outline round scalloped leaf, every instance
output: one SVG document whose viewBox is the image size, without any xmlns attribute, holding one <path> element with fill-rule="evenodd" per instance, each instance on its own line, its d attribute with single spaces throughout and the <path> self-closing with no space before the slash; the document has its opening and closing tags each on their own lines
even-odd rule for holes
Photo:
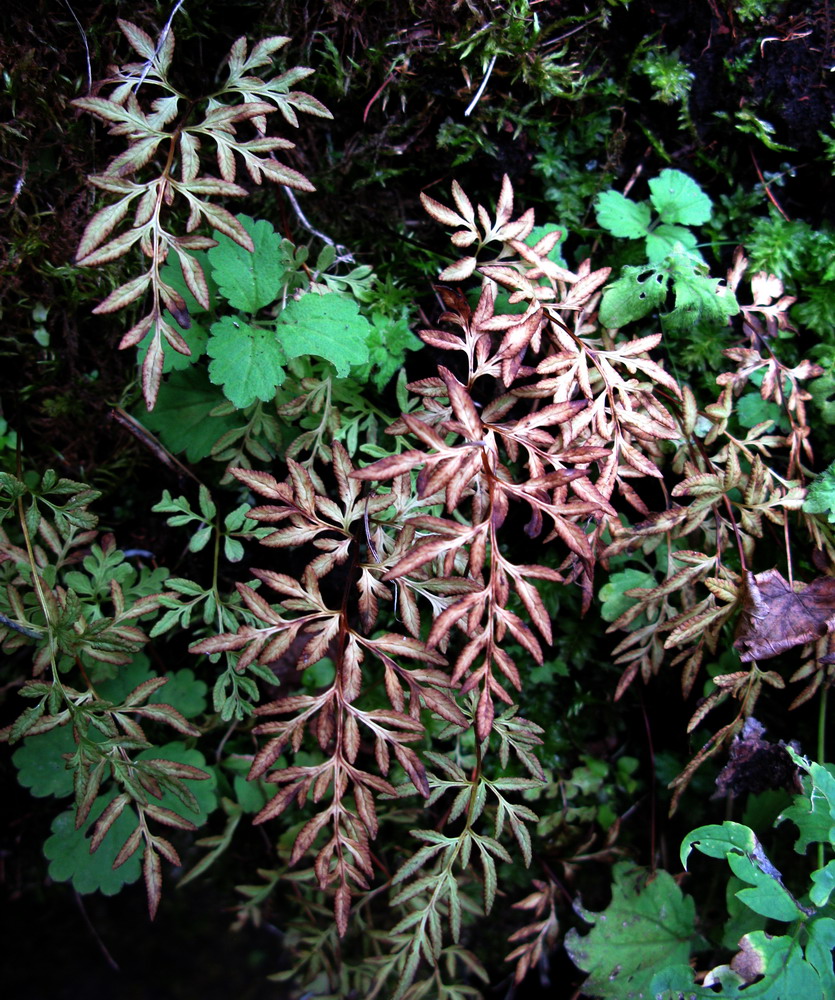
<svg viewBox="0 0 835 1000">
<path fill-rule="evenodd" d="M 285 355 L 274 331 L 254 326 L 225 315 L 212 326 L 207 352 L 214 359 L 209 366 L 209 378 L 214 384 L 222 386 L 225 396 L 240 410 L 259 400 L 266 402 L 274 398 L 276 389 L 285 379 Z"/>
<path fill-rule="evenodd" d="M 268 221 L 261 219 L 256 222 L 247 215 L 237 215 L 238 219 L 252 238 L 254 251 L 250 252 L 220 232 L 213 234 L 219 245 L 207 251 L 213 274 L 221 293 L 233 308 L 252 314 L 276 300 L 283 283 L 287 260 L 281 246 L 281 239 Z"/>
<path fill-rule="evenodd" d="M 608 622 L 616 621 L 621 615 L 636 603 L 639 598 L 626 596 L 626 591 L 636 588 L 654 588 L 657 584 L 656 578 L 652 573 L 632 568 L 628 568 L 612 574 L 607 583 L 601 587 L 598 597 L 603 603 L 601 610 L 602 617 Z"/>
<path fill-rule="evenodd" d="M 162 371 L 164 375 L 172 371 L 183 370 L 196 363 L 205 352 L 209 333 L 201 326 L 193 323 L 188 330 L 178 331 L 190 348 L 192 353 L 188 355 L 183 354 L 173 348 L 167 340 L 162 339 L 163 362 Z M 152 337 L 149 333 L 137 347 L 137 359 L 140 367 L 144 361 Z M 174 321 L 170 314 L 166 312 L 163 316 L 169 324 L 174 325 Z"/>
<path fill-rule="evenodd" d="M 697 323 L 702 322 L 724 327 L 729 317 L 739 313 L 739 306 L 733 291 L 721 281 L 700 273 L 695 262 L 685 254 L 675 254 L 669 258 L 675 296 L 674 309 L 663 317 L 665 329 L 685 331 L 691 331 Z"/>
<path fill-rule="evenodd" d="M 545 236 L 555 231 L 559 231 L 560 235 L 555 245 L 547 255 L 547 259 L 562 267 L 567 268 L 567 264 L 561 253 L 561 247 L 564 243 L 568 234 L 567 228 L 553 223 L 548 223 L 543 225 L 535 226 L 524 242 L 529 246 L 533 247 Z"/>
<path fill-rule="evenodd" d="M 618 191 L 610 190 L 602 193 L 598 198 L 596 204 L 597 223 L 615 236 L 623 238 L 642 238 L 648 234 L 652 211 L 646 202 L 633 202 Z"/>
<path fill-rule="evenodd" d="M 193 718 L 206 710 L 208 687 L 203 681 L 196 679 L 192 669 L 186 668 L 166 673 L 168 682 L 152 696 L 151 701 L 169 704 L 187 718 Z M 98 685 L 98 690 L 101 697 L 116 704 L 122 702 L 127 695 L 141 684 L 158 674 L 151 669 L 148 657 L 142 652 L 135 654 L 131 663 L 121 668 L 114 678 Z"/>
<path fill-rule="evenodd" d="M 169 254 L 168 259 L 160 272 L 161 280 L 175 289 L 184 299 L 188 313 L 192 318 L 199 313 L 208 311 L 195 299 L 184 278 L 179 255 L 174 252 Z M 206 280 L 211 308 L 213 308 L 217 298 L 217 286 L 208 266 L 206 251 L 190 251 L 190 256 L 200 264 Z"/>
<path fill-rule="evenodd" d="M 763 400 L 759 393 L 749 393 L 740 397 L 735 404 L 738 419 L 744 427 L 751 428 L 761 423 L 769 421 L 778 426 L 786 434 L 790 428 L 783 408 L 771 400 Z"/>
<path fill-rule="evenodd" d="M 187 718 L 193 718 L 201 714 L 206 710 L 208 687 L 204 682 L 196 678 L 194 672 L 189 668 L 179 670 L 167 673 L 168 683 L 160 690 L 161 700 L 169 704 Z"/>
<path fill-rule="evenodd" d="M 245 813 L 258 813 L 267 802 L 267 796 L 262 785 L 259 781 L 249 781 L 244 775 L 236 775 L 233 784 L 236 800 Z"/>
<path fill-rule="evenodd" d="M 699 225 L 709 221 L 712 210 L 712 202 L 695 180 L 680 171 L 672 169 L 664 169 L 658 176 L 649 180 L 650 201 L 664 223 L 677 223 L 685 225 Z"/>
<path fill-rule="evenodd" d="M 828 514 L 829 523 L 835 523 L 835 462 L 833 462 L 815 479 L 809 488 L 806 501 L 803 506 L 803 510 L 808 513 Z"/>
<path fill-rule="evenodd" d="M 697 238 L 692 231 L 684 227 L 665 223 L 660 225 L 647 236 L 646 240 L 647 258 L 650 263 L 657 263 L 663 260 L 676 250 L 676 245 L 681 244 L 690 254 L 702 259 L 697 247 Z"/>
<path fill-rule="evenodd" d="M 87 820 L 80 830 L 75 830 L 75 810 L 67 810 L 56 817 L 51 826 L 52 834 L 44 844 L 44 853 L 49 860 L 49 876 L 56 881 L 70 881 L 79 893 L 86 894 L 99 890 L 106 895 L 116 895 L 124 885 L 137 881 L 141 874 L 141 847 L 118 869 L 113 870 L 113 862 L 125 842 L 137 825 L 137 816 L 129 805 L 118 817 L 95 852 L 90 852 L 89 832 L 107 804 L 116 796 L 100 797 L 94 804 Z"/>
<path fill-rule="evenodd" d="M 278 337 L 288 357 L 313 356 L 324 358 L 334 366 L 338 377 L 343 378 L 349 374 L 352 365 L 362 365 L 369 361 L 368 344 L 371 326 L 366 318 L 359 313 L 359 306 L 352 297 L 338 293 L 320 294 L 311 293 L 289 302 L 279 317 L 277 328 Z"/>
<path fill-rule="evenodd" d="M 605 288 L 599 313 L 600 323 L 609 328 L 621 327 L 642 317 L 662 304 L 666 298 L 669 279 L 669 275 L 666 269 L 651 265 L 642 266 L 625 266 L 619 279 Z"/>
<path fill-rule="evenodd" d="M 613 869 L 612 901 L 604 913 L 594 913 L 577 908 L 579 915 L 594 927 L 583 937 L 573 927 L 565 937 L 565 948 L 574 964 L 589 974 L 583 989 L 589 996 L 615 998 L 654 996 L 649 990 L 650 982 L 658 969 L 687 964 L 692 944 L 695 940 L 695 905 L 692 898 L 684 895 L 669 872 L 660 870 L 653 876 L 627 862 L 618 862 Z"/>
<path fill-rule="evenodd" d="M 18 782 L 23 786 L 29 788 L 32 795 L 36 797 L 45 797 L 51 795 L 62 797 L 73 794 L 73 773 L 66 768 L 63 754 L 74 752 L 75 746 L 71 725 L 63 725 L 44 733 L 26 738 L 23 743 L 15 752 L 12 759 L 18 770 Z"/>
</svg>

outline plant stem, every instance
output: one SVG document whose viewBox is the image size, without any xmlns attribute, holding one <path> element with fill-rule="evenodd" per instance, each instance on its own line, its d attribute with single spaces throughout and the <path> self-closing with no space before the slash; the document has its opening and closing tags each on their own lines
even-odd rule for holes
<svg viewBox="0 0 835 1000">
<path fill-rule="evenodd" d="M 821 695 L 819 705 L 818 729 L 817 752 L 817 762 L 824 765 L 826 754 L 826 718 L 829 686 L 826 680 L 822 687 Z"/>
<path fill-rule="evenodd" d="M 821 765 L 825 764 L 826 744 L 826 719 L 829 685 L 825 679 L 822 687 L 819 704 L 817 751 L 817 763 Z M 819 842 L 817 853 L 817 866 L 819 870 L 824 867 L 824 844 Z"/>
</svg>

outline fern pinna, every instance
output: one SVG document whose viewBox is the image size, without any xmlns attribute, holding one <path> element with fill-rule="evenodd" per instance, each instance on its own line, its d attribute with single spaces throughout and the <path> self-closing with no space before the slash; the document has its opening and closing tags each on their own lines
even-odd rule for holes
<svg viewBox="0 0 835 1000">
<path fill-rule="evenodd" d="M 559 230 L 532 239 L 533 212 L 513 218 L 513 189 L 505 177 L 493 219 L 453 184 L 454 210 L 424 196 L 424 206 L 436 220 L 458 227 L 452 242 L 477 250 L 441 274 L 443 281 L 466 279 L 477 269 L 483 280 L 477 304 L 454 289 L 439 287 L 445 329 L 423 330 L 422 340 L 451 357 L 435 376 L 409 385 L 418 404 L 392 424 L 393 452 L 364 468 L 354 468 L 345 450 L 335 444 L 331 469 L 305 468 L 290 459 L 285 483 L 266 473 L 238 469 L 235 476 L 266 502 L 249 516 L 276 529 L 261 541 L 266 547 L 292 549 L 308 544 L 317 552 L 295 577 L 269 569 L 255 571 L 262 587 L 239 586 L 244 602 L 262 623 L 198 642 L 193 652 L 241 651 L 238 664 L 275 661 L 290 649 L 302 669 L 328 656 L 336 666 L 332 683 L 314 694 L 291 693 L 256 709 L 265 742 L 250 770 L 280 787 L 258 817 L 261 822 L 309 799 L 318 804 L 296 838 L 289 863 L 315 853 L 313 869 L 320 888 L 333 887 L 337 925 L 347 931 L 351 894 L 368 889 L 375 867 L 370 840 L 378 833 L 378 799 L 416 791 L 431 801 L 455 792 L 446 822 L 466 818 L 461 834 L 414 831 L 422 846 L 393 878 L 393 904 L 405 913 L 388 935 L 402 996 L 423 958 L 438 959 L 444 948 L 442 917 L 456 941 L 460 932 L 470 857 L 476 848 L 484 910 L 490 910 L 496 891 L 496 860 L 510 860 L 499 838 L 509 825 L 526 861 L 531 860 L 530 810 L 506 797 L 541 781 L 537 728 L 514 714 L 513 695 L 524 684 L 525 661 L 543 662 L 543 645 L 553 640 L 552 625 L 535 581 L 579 586 L 586 609 L 592 602 L 595 564 L 620 523 L 614 503 L 624 500 L 643 515 L 650 513 L 633 483 L 647 475 L 659 479 L 663 443 L 681 436 L 680 423 L 667 401 L 683 399 L 677 383 L 648 353 L 659 345 L 660 334 L 620 341 L 595 324 L 595 311 L 610 270 L 584 263 L 574 273 L 550 258 Z M 477 753 L 469 775 L 447 754 L 417 755 L 427 720 L 424 708 L 445 720 L 449 736 L 474 725 Z M 554 555 L 540 562 L 516 562 L 504 535 L 519 528 Z M 320 762 L 274 768 L 285 750 L 302 751 L 306 735 L 321 752 Z M 493 777 L 513 750 L 531 776 Z M 409 780 L 398 788 L 389 781 L 394 760 Z M 499 748 L 499 763 L 484 765 L 491 742 Z M 377 632 L 378 622 L 399 622 L 399 631 Z M 486 807 L 493 824 L 489 834 L 480 829 Z"/>
</svg>

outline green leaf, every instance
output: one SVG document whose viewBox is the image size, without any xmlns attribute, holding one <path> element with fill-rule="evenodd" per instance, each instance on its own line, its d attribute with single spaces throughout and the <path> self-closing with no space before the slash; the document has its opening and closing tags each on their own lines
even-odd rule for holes
<svg viewBox="0 0 835 1000">
<path fill-rule="evenodd" d="M 739 305 L 733 292 L 725 285 L 720 286 L 720 281 L 702 273 L 706 268 L 684 251 L 667 258 L 675 295 L 674 310 L 663 317 L 665 328 L 689 332 L 696 323 L 703 322 L 719 325 L 725 325 L 728 318 L 739 313 Z"/>
<path fill-rule="evenodd" d="M 179 670 L 167 673 L 168 683 L 161 690 L 158 700 L 169 704 L 187 718 L 193 718 L 202 714 L 207 709 L 207 701 L 208 687 L 206 683 L 196 678 L 193 671 L 189 668 Z"/>
<path fill-rule="evenodd" d="M 584 995 L 621 1000 L 626 997 L 655 996 L 649 989 L 650 981 L 658 969 L 688 963 L 694 934 L 695 907 L 692 898 L 684 896 L 670 873 L 659 871 L 653 876 L 627 862 L 618 862 L 613 869 L 612 901 L 603 913 L 580 912 L 583 919 L 595 925 L 589 933 L 582 937 L 574 928 L 566 935 L 565 947 L 573 962 L 589 976 L 583 986 Z"/>
<path fill-rule="evenodd" d="M 165 674 L 167 682 L 156 694 L 154 701 L 169 704 L 187 718 L 193 718 L 206 711 L 208 687 L 205 682 L 197 679 L 190 667 Z M 98 685 L 97 689 L 101 697 L 117 705 L 123 703 L 126 697 L 137 687 L 151 678 L 158 676 L 151 668 L 149 658 L 143 653 L 136 653 L 131 664 L 122 667 L 114 678 Z"/>
<path fill-rule="evenodd" d="M 73 794 L 73 772 L 67 768 L 63 755 L 74 752 L 76 748 L 71 725 L 63 725 L 38 735 L 27 737 L 13 755 L 12 760 L 18 770 L 18 782 L 23 786 L 30 789 L 32 795 L 39 798 L 49 796 L 63 797 Z"/>
<path fill-rule="evenodd" d="M 649 312 L 663 304 L 667 294 L 669 275 L 667 270 L 650 265 L 641 266 L 625 266 L 619 279 L 605 289 L 600 308 L 600 321 L 605 327 L 618 328 L 643 317 Z"/>
<path fill-rule="evenodd" d="M 176 290 L 184 299 L 189 316 L 192 317 L 206 311 L 194 296 L 185 280 L 179 255 L 175 252 L 169 254 L 168 260 L 160 272 L 160 277 L 163 282 Z M 202 266 L 207 283 L 209 294 L 210 307 L 213 308 L 217 298 L 217 287 L 212 275 L 207 272 L 207 254 L 203 251 L 189 251 L 190 255 Z"/>
<path fill-rule="evenodd" d="M 809 843 L 835 844 L 835 769 L 835 765 L 811 764 L 789 747 L 787 750 L 796 764 L 808 773 L 808 777 L 804 777 L 804 785 L 808 790 L 794 798 L 792 805 L 783 811 L 777 819 L 778 824 L 787 819 L 792 820 L 798 828 L 799 836 L 795 844 L 795 852 L 805 854 Z"/>
<path fill-rule="evenodd" d="M 249 781 L 245 776 L 239 775 L 234 777 L 233 784 L 236 800 L 244 812 L 253 813 L 259 812 L 267 802 L 267 796 L 263 784 L 259 781 Z"/>
<path fill-rule="evenodd" d="M 762 931 L 755 931 L 742 938 L 740 942 L 748 967 L 761 971 L 762 978 L 751 984 L 742 981 L 726 966 L 713 970 L 722 987 L 720 992 L 694 984 L 693 970 L 685 965 L 663 969 L 652 980 L 647 995 L 656 1000 L 711 1000 L 796 1000 L 828 1000 L 831 996 L 832 971 L 831 956 L 824 953 L 835 929 L 835 921 L 828 918 L 815 922 L 823 926 L 818 933 L 813 925 L 805 958 L 798 939 L 788 936 L 772 936 Z M 813 962 L 822 964 L 821 973 Z"/>
<path fill-rule="evenodd" d="M 725 858 L 735 875 L 754 888 L 743 888 L 736 893 L 738 899 L 755 912 L 773 919 L 789 922 L 802 918 L 804 914 L 792 896 L 783 885 L 779 871 L 771 864 L 752 830 L 742 824 L 726 821 L 721 825 L 712 825 L 701 827 L 691 833 L 683 840 L 681 848 L 681 860 L 686 869 L 689 855 L 694 846 L 702 853 L 714 858 Z"/>
<path fill-rule="evenodd" d="M 822 420 L 829 425 L 835 424 L 835 371 L 830 371 L 809 383 L 809 391 L 816 405 L 819 409 Z"/>
<path fill-rule="evenodd" d="M 699 255 L 697 249 L 697 238 L 690 230 L 680 226 L 668 224 L 661 224 L 647 236 L 646 243 L 647 255 L 649 263 L 657 263 L 663 260 L 676 250 L 676 244 L 681 244 L 689 253 Z"/>
<path fill-rule="evenodd" d="M 745 888 L 745 882 L 732 875 L 728 880 L 725 890 L 725 900 L 728 916 L 723 928 L 722 945 L 728 949 L 735 950 L 741 937 L 755 930 L 761 930 L 765 928 L 766 918 L 749 908 L 739 897 L 738 892 Z"/>
<path fill-rule="evenodd" d="M 209 542 L 213 531 L 213 525 L 209 524 L 203 526 L 194 533 L 188 543 L 188 550 L 195 553 L 203 550 Z"/>
<path fill-rule="evenodd" d="M 277 331 L 279 340 L 289 358 L 313 355 L 327 360 L 334 366 L 339 377 L 347 377 L 352 365 L 363 365 L 369 360 L 368 344 L 371 328 L 367 319 L 359 313 L 359 306 L 352 297 L 336 293 L 321 295 L 311 293 L 289 302 L 279 317 Z"/>
<path fill-rule="evenodd" d="M 635 588 L 654 588 L 657 584 L 655 576 L 648 572 L 630 568 L 611 574 L 608 581 L 599 591 L 599 598 L 603 603 L 601 614 L 605 621 L 613 622 L 637 602 L 638 597 L 627 597 L 625 592 Z"/>
<path fill-rule="evenodd" d="M 370 382 L 381 391 L 387 384 L 393 375 L 402 369 L 406 350 L 418 350 L 423 346 L 422 342 L 412 333 L 406 315 L 396 320 L 378 312 L 373 312 L 367 342 L 369 359 L 366 364 L 355 366 L 351 373 L 352 378 L 365 382 Z"/>
<path fill-rule="evenodd" d="M 741 425 L 750 428 L 767 421 L 780 425 L 782 430 L 787 431 L 785 414 L 782 407 L 770 400 L 763 400 L 759 393 L 749 393 L 740 397 L 735 406 L 736 412 Z"/>
<path fill-rule="evenodd" d="M 598 224 L 616 236 L 623 238 L 641 238 L 648 234 L 652 211 L 646 202 L 633 202 L 617 191 L 611 190 L 604 192 L 597 198 L 596 213 Z"/>
<path fill-rule="evenodd" d="M 44 853 L 49 860 L 49 876 L 57 882 L 70 881 L 79 893 L 86 894 L 99 890 L 106 895 L 116 895 L 124 885 L 137 881 L 141 873 L 141 851 L 138 851 L 117 869 L 113 869 L 113 863 L 124 842 L 136 827 L 138 818 L 132 808 L 126 808 L 110 828 L 96 852 L 90 853 L 89 832 L 106 806 L 115 796 L 115 791 L 112 795 L 99 797 L 94 804 L 86 821 L 79 830 L 75 830 L 75 810 L 67 810 L 56 817 L 51 826 L 52 834 L 44 844 Z"/>
<path fill-rule="evenodd" d="M 219 291 L 233 308 L 252 314 L 276 299 L 282 287 L 287 260 L 281 245 L 281 239 L 269 222 L 263 219 L 256 221 L 244 214 L 236 216 L 252 239 L 255 248 L 251 253 L 222 233 L 214 233 L 219 245 L 208 251 L 208 256 Z"/>
<path fill-rule="evenodd" d="M 561 252 L 561 247 L 568 235 L 568 229 L 564 226 L 560 226 L 554 223 L 549 223 L 543 225 L 535 226 L 525 240 L 525 242 L 528 246 L 533 247 L 545 236 L 555 231 L 559 231 L 560 236 L 556 244 L 547 255 L 547 259 L 560 266 L 567 267 L 567 264 Z"/>
<path fill-rule="evenodd" d="M 815 907 L 824 907 L 828 902 L 830 896 L 835 889 L 835 859 L 827 863 L 823 868 L 813 872 L 811 877 L 814 884 L 809 893 L 810 900 Z"/>
<path fill-rule="evenodd" d="M 835 920 L 829 917 L 822 917 L 813 921 L 808 931 L 809 939 L 805 949 L 806 961 L 813 966 L 818 975 L 822 989 L 821 994 L 822 999 L 835 996 L 835 974 L 833 970 L 833 951 L 835 947 Z"/>
<path fill-rule="evenodd" d="M 803 510 L 808 513 L 819 514 L 828 514 L 828 522 L 835 524 L 835 462 L 832 462 L 813 482 L 809 488 L 806 501 L 803 506 Z"/>
<path fill-rule="evenodd" d="M 210 384 L 206 372 L 196 367 L 191 367 L 184 371 L 176 371 L 161 385 L 155 408 L 148 412 L 142 406 L 133 415 L 151 431 L 158 433 L 166 448 L 175 453 L 185 452 L 189 462 L 197 462 L 209 455 L 214 444 L 221 436 L 236 425 L 236 414 L 214 417 L 209 413 L 224 400 L 221 391 Z"/>
<path fill-rule="evenodd" d="M 226 536 L 223 541 L 224 555 L 227 560 L 231 562 L 239 562 L 244 557 L 245 551 L 242 543 L 238 540 Z"/>
<path fill-rule="evenodd" d="M 258 400 L 269 401 L 275 396 L 276 389 L 285 379 L 285 353 L 274 331 L 249 325 L 240 320 L 225 316 L 212 325 L 207 351 L 214 360 L 209 364 L 209 377 L 213 384 L 222 385 L 224 394 L 238 409 L 243 409 Z"/>
<path fill-rule="evenodd" d="M 672 169 L 664 169 L 657 177 L 649 180 L 650 201 L 664 223 L 678 223 L 686 225 L 700 225 L 709 221 L 712 210 L 712 202 L 693 179 L 680 171 Z"/>
</svg>

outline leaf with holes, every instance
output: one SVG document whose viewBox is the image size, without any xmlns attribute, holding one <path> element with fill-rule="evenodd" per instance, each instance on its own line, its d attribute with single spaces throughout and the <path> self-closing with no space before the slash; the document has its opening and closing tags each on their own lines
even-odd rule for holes
<svg viewBox="0 0 835 1000">
<path fill-rule="evenodd" d="M 666 299 L 669 276 L 666 270 L 652 265 L 624 267 L 620 278 L 605 289 L 600 309 L 600 322 L 607 327 L 620 327 L 641 318 L 651 311 L 661 306 Z"/>
</svg>

